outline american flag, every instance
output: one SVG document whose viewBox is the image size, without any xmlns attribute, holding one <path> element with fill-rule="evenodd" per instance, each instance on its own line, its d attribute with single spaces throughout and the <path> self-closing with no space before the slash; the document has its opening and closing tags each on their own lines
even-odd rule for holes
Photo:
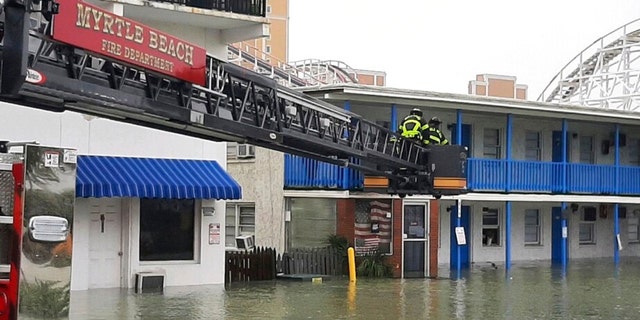
<svg viewBox="0 0 640 320">
<path fill-rule="evenodd" d="M 357 207 L 355 226 L 355 250 L 359 253 L 363 253 L 378 249 L 381 244 L 389 244 L 391 239 L 391 219 L 386 217 L 391 213 L 391 201 L 385 202 L 377 200 L 363 203 Z M 378 233 L 372 232 L 372 224 L 377 224 L 378 228 Z"/>
</svg>

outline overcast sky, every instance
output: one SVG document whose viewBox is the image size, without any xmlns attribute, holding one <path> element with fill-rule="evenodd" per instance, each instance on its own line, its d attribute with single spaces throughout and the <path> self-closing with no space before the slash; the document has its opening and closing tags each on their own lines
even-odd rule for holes
<svg viewBox="0 0 640 320">
<path fill-rule="evenodd" d="M 388 77 L 387 86 L 403 88 L 467 94 L 467 84 L 476 74 L 489 73 L 516 76 L 518 83 L 529 85 L 529 100 L 535 100 L 554 75 L 577 54 L 601 36 L 640 17 L 640 0 L 457 0 L 290 0 L 290 33 L 289 56 L 291 61 L 309 58 L 340 60 L 354 68 L 385 71 Z"/>
</svg>

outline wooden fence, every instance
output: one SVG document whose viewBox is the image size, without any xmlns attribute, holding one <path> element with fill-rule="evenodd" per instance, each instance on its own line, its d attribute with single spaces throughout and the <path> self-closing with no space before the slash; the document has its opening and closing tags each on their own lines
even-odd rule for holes
<svg viewBox="0 0 640 320">
<path fill-rule="evenodd" d="M 225 283 L 245 281 L 272 280 L 276 278 L 276 250 L 272 248 L 257 247 L 253 250 L 248 252 L 226 252 L 225 277 Z"/>
<path fill-rule="evenodd" d="M 292 249 L 288 252 L 278 256 L 276 265 L 279 272 L 286 274 L 309 274 L 334 275 L 343 275 L 344 262 L 346 259 L 344 253 L 338 252 L 335 248 L 328 247 L 324 248 Z"/>
<path fill-rule="evenodd" d="M 306 274 L 329 275 L 337 276 L 345 274 L 345 270 L 346 254 L 338 251 L 332 247 L 321 248 L 293 249 L 288 252 L 281 255 L 276 253 L 275 249 L 271 248 L 257 247 L 253 250 L 244 252 L 226 252 L 225 275 L 225 283 L 254 281 L 263 280 L 272 280 L 276 278 L 277 273 L 290 274 Z"/>
</svg>

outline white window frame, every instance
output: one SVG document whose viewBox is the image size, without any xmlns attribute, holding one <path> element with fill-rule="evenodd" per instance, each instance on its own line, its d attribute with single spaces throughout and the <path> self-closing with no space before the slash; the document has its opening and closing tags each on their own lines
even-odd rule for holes
<svg viewBox="0 0 640 320">
<path fill-rule="evenodd" d="M 271 5 L 267 5 L 266 8 L 266 14 L 271 14 L 272 10 L 272 9 Z"/>
<path fill-rule="evenodd" d="M 501 159 L 502 155 L 502 144 L 501 129 L 495 128 L 484 128 L 483 133 L 483 157 L 489 159 Z M 487 132 L 496 133 L 496 141 L 487 141 Z M 493 149 L 493 153 L 488 153 L 486 149 Z"/>
<path fill-rule="evenodd" d="M 501 231 L 501 215 L 499 209 L 495 208 L 483 208 L 481 218 L 482 227 L 481 230 L 481 235 L 484 235 L 485 230 L 495 230 L 496 234 L 498 238 L 496 243 L 496 239 L 492 239 L 492 244 L 487 246 L 487 240 L 482 238 L 482 247 L 501 247 L 502 240 Z M 496 215 L 496 224 L 485 224 L 485 215 Z"/>
<path fill-rule="evenodd" d="M 579 225 L 579 230 L 578 239 L 580 245 L 591 245 L 596 244 L 596 232 L 597 212 L 597 208 L 591 207 L 582 207 L 580 220 Z M 588 208 L 594 208 L 596 211 L 595 216 L 595 220 L 591 221 L 585 221 L 585 212 Z M 584 231 L 588 232 L 589 238 L 587 239 L 581 239 L 581 233 Z"/>
<path fill-rule="evenodd" d="M 528 246 L 534 246 L 541 245 L 542 241 L 541 236 L 542 224 L 541 217 L 539 209 L 525 209 L 524 218 L 524 224 L 523 222 L 524 228 L 523 232 L 524 238 L 524 244 Z M 531 228 L 531 227 L 535 228 L 536 241 L 527 241 L 527 227 Z M 535 214 L 537 220 L 536 224 L 527 224 L 527 214 Z"/>
<path fill-rule="evenodd" d="M 595 158 L 595 140 L 596 140 L 594 136 L 590 136 L 582 135 L 579 138 L 579 163 L 588 164 L 595 164 L 596 159 Z M 587 150 L 583 152 L 583 139 L 589 139 L 590 141 L 590 149 L 588 152 L 589 157 L 588 158 L 582 158 L 584 157 L 582 156 L 587 154 Z"/>
<path fill-rule="evenodd" d="M 236 248 L 235 238 L 242 235 L 255 235 L 256 208 L 255 203 L 243 202 L 227 202 L 225 212 L 225 235 L 227 239 L 230 238 L 229 232 L 231 227 L 233 229 L 233 236 L 234 240 L 231 244 L 229 241 L 225 241 L 225 248 Z M 242 217 L 242 208 L 253 209 L 253 214 L 247 214 L 248 218 L 252 216 L 253 224 L 240 224 Z M 232 226 L 229 225 L 229 219 L 233 222 Z"/>
<path fill-rule="evenodd" d="M 542 133 L 539 131 L 527 130 L 525 133 L 525 160 L 530 161 L 541 161 L 542 148 L 541 143 Z M 529 134 L 535 134 L 536 136 L 535 142 L 536 146 L 532 148 L 530 147 L 529 142 L 533 142 L 535 140 L 529 139 Z M 527 157 L 528 151 L 535 151 L 536 154 L 535 158 L 531 158 Z"/>
<path fill-rule="evenodd" d="M 640 139 L 636 138 L 630 138 L 629 137 L 627 149 L 628 147 L 628 163 L 632 165 L 639 166 L 640 164 Z"/>
<path fill-rule="evenodd" d="M 628 243 L 640 243 L 640 218 L 636 216 L 632 216 L 632 217 L 627 218 L 627 238 Z"/>
</svg>

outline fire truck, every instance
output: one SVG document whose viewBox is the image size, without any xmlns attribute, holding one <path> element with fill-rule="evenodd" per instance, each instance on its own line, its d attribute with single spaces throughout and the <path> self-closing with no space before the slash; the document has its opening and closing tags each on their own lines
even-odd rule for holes
<svg viewBox="0 0 640 320">
<path fill-rule="evenodd" d="M 466 192 L 466 149 L 461 146 L 424 146 L 402 138 L 398 134 L 363 117 L 279 84 L 275 80 L 209 56 L 203 48 L 79 0 L 4 0 L 2 11 L 2 67 L 0 71 L 0 101 L 46 110 L 62 112 L 68 110 L 214 141 L 232 141 L 249 144 L 355 169 L 365 173 L 364 190 L 403 196 L 410 195 L 456 195 Z M 39 272 L 60 283 L 61 300 L 68 302 L 69 268 L 25 267 L 38 256 L 37 250 L 44 245 L 63 252 L 69 236 L 69 224 L 74 212 L 64 209 L 55 213 L 26 210 L 35 206 L 43 168 L 51 178 L 47 183 L 48 188 L 58 190 L 53 196 L 67 198 L 63 203 L 73 202 L 73 185 L 63 185 L 68 179 L 54 179 L 62 175 L 74 175 L 76 151 L 27 143 L 1 142 L 0 147 L 0 319 L 15 319 L 28 311 L 31 301 L 23 297 L 23 291 L 38 284 L 30 272 Z M 7 153 L 8 147 L 20 144 L 21 153 Z"/>
</svg>

